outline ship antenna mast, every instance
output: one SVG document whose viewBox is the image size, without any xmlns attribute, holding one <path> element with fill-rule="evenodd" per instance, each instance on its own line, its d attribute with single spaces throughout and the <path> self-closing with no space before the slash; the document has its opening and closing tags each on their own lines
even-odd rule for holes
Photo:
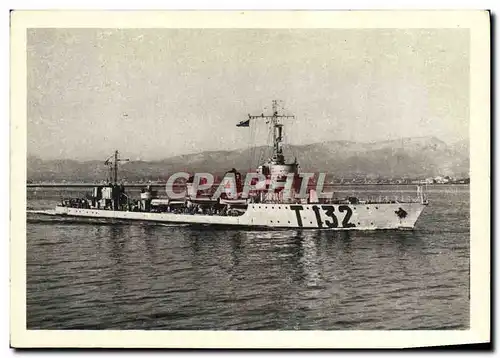
<svg viewBox="0 0 500 358">
<path fill-rule="evenodd" d="M 240 122 L 237 126 L 248 126 L 249 120 L 261 119 L 265 118 L 267 123 L 269 124 L 273 132 L 273 153 L 272 160 L 277 164 L 284 164 L 284 158 L 282 145 L 283 141 L 283 127 L 284 125 L 282 121 L 284 119 L 293 119 L 296 117 L 292 115 L 283 115 L 278 113 L 278 101 L 273 99 L 272 104 L 272 115 L 263 115 L 265 114 L 257 115 L 248 115 L 248 120 Z"/>
</svg>

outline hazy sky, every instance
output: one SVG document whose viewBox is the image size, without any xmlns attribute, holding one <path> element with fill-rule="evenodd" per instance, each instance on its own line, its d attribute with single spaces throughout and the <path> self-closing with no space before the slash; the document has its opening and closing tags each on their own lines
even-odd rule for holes
<svg viewBox="0 0 500 358">
<path fill-rule="evenodd" d="M 287 130 L 289 143 L 300 144 L 331 140 L 373 141 L 415 136 L 434 136 L 449 143 L 469 137 L 469 31 L 465 29 L 412 30 L 306 29 L 289 30 L 241 29 L 137 29 L 114 30 L 90 29 L 33 29 L 28 31 L 27 53 L 28 57 L 28 154 L 46 158 L 102 159 L 117 149 L 133 159 L 157 159 L 196 151 L 244 148 L 250 144 L 250 130 L 234 126 L 249 113 L 261 113 L 270 106 L 272 98 L 282 100 L 287 111 L 296 115 L 296 120 Z M 259 127 L 258 138 L 264 131 Z"/>
</svg>

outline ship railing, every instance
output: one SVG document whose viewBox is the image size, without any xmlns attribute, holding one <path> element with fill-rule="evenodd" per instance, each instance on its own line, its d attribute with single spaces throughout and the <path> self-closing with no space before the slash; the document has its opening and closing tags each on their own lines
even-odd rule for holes
<svg viewBox="0 0 500 358">
<path fill-rule="evenodd" d="M 399 194 L 391 195 L 385 195 L 378 193 L 378 195 L 374 193 L 368 194 L 363 191 L 349 191 L 346 196 L 342 195 L 342 197 L 338 196 L 331 199 L 323 199 L 323 202 L 328 202 L 333 203 L 337 202 L 348 203 L 354 203 L 358 202 L 362 204 L 369 203 L 369 204 L 376 203 L 418 203 L 425 204 L 428 202 L 422 186 L 417 186 L 416 195 L 403 195 L 401 191 Z M 403 192 L 409 192 L 408 190 Z"/>
<path fill-rule="evenodd" d="M 422 203 L 426 200 L 422 200 L 422 198 L 411 196 L 386 196 L 378 195 L 380 196 L 375 196 L 353 197 L 357 199 L 352 201 L 350 198 L 339 198 L 323 199 L 319 201 L 325 203 L 336 204 L 340 203 L 345 204 L 361 204 L 394 203 Z"/>
<path fill-rule="evenodd" d="M 390 196 L 377 195 L 379 196 L 358 196 L 360 197 L 352 196 L 351 198 L 355 198 L 357 200 L 350 200 L 350 198 L 342 198 L 341 197 L 331 198 L 330 199 L 326 198 L 319 199 L 319 203 L 340 204 L 357 204 L 355 203 L 364 204 L 389 203 L 423 203 L 427 200 L 421 197 L 397 195 Z M 278 199 L 270 199 L 264 200 L 265 203 L 272 204 L 292 204 L 299 203 L 303 200 L 295 198 L 297 199 L 280 200 Z"/>
</svg>

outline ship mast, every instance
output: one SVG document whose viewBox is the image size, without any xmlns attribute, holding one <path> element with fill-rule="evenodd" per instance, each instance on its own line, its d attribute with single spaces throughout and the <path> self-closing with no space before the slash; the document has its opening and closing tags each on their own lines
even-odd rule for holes
<svg viewBox="0 0 500 358">
<path fill-rule="evenodd" d="M 118 162 L 127 162 L 130 160 L 128 159 L 123 159 L 119 158 L 119 154 L 118 150 L 115 150 L 114 154 L 106 159 L 105 163 L 103 164 L 110 166 L 110 171 L 112 171 L 112 180 L 115 185 L 117 184 L 118 178 Z M 111 180 L 111 176 L 110 174 L 110 178 Z"/>
<path fill-rule="evenodd" d="M 265 114 L 257 115 L 248 115 L 249 118 L 248 121 L 257 119 L 266 118 L 267 122 L 272 129 L 273 133 L 273 152 L 272 161 L 276 164 L 280 165 L 285 163 L 282 146 L 283 140 L 283 126 L 282 119 L 294 119 L 296 116 L 286 115 L 282 115 L 278 113 L 278 105 L 277 100 L 272 100 L 272 115 L 263 115 Z"/>
</svg>

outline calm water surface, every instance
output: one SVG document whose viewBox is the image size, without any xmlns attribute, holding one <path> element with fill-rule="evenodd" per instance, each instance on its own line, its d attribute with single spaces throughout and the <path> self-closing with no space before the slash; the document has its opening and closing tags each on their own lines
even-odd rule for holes
<svg viewBox="0 0 500 358">
<path fill-rule="evenodd" d="M 469 323 L 469 186 L 452 187 L 433 187 L 428 194 L 431 203 L 421 216 L 414 231 L 347 232 L 286 230 L 262 231 L 200 228 L 131 222 L 81 221 L 29 213 L 27 227 L 27 329 L 104 329 L 321 330 L 375 329 L 468 329 Z M 28 209 L 51 209 L 59 200 L 53 189 L 28 191 Z"/>
</svg>

